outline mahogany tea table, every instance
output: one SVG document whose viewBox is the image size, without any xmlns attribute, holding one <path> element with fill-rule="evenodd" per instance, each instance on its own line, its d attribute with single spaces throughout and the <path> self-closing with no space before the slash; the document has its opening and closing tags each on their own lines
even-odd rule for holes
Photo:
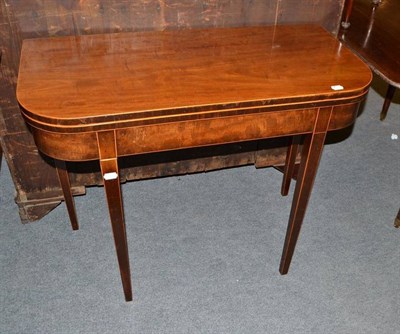
<svg viewBox="0 0 400 334">
<path fill-rule="evenodd" d="M 17 89 L 17 96 L 23 115 L 31 130 L 40 151 L 55 159 L 73 229 L 79 229 L 65 161 L 99 160 L 101 168 L 124 292 L 126 301 L 132 300 L 132 293 L 127 242 L 119 178 L 118 157 L 123 156 L 286 136 L 303 136 L 301 159 L 280 267 L 280 274 L 287 274 L 311 192 L 327 132 L 347 127 L 355 121 L 359 104 L 365 98 L 371 81 L 371 72 L 365 64 L 325 30 L 315 25 L 290 25 L 286 26 L 197 29 L 106 34 L 32 39 L 23 41 Z M 291 173 L 291 166 L 287 166 L 286 174 Z M 288 159 L 289 165 L 296 159 Z"/>
</svg>

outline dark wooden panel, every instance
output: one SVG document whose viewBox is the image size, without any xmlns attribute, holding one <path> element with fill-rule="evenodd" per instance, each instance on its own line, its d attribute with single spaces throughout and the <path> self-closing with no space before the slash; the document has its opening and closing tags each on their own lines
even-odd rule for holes
<svg viewBox="0 0 400 334">
<path fill-rule="evenodd" d="M 340 29 L 340 38 L 362 58 L 363 58 L 370 67 L 387 82 L 396 87 L 400 88 L 400 1 L 396 0 L 384 0 L 380 5 L 374 5 L 371 0 L 355 0 L 353 6 L 349 20 L 350 26 L 346 29 Z"/>
<path fill-rule="evenodd" d="M 17 190 L 17 201 L 23 222 L 40 218 L 59 203 L 61 191 L 53 164 L 40 156 L 37 151 L 30 133 L 22 119 L 15 96 L 15 87 L 18 69 L 21 44 L 23 39 L 52 36 L 92 34 L 124 31 L 157 30 L 211 26 L 217 27 L 304 22 L 318 22 L 331 32 L 336 33 L 344 0 L 273 0 L 269 1 L 257 0 L 253 1 L 241 0 L 144 0 L 140 1 L 120 0 L 87 0 L 83 1 L 67 0 L 0 0 L 0 51 L 2 52 L 0 86 L 0 141 Z M 258 162 L 256 166 L 265 166 L 284 161 L 285 147 L 273 148 L 269 147 L 257 152 L 257 142 L 240 146 L 226 146 L 216 147 L 206 153 L 203 149 L 190 151 L 190 159 L 183 153 L 175 152 L 168 155 L 162 154 L 123 160 L 120 164 L 123 168 L 121 172 L 123 180 L 149 178 L 161 176 L 197 172 Z M 85 164 L 74 167 L 76 171 L 71 177 L 75 193 L 84 193 L 84 185 L 100 184 L 99 173 L 91 173 Z"/>
</svg>

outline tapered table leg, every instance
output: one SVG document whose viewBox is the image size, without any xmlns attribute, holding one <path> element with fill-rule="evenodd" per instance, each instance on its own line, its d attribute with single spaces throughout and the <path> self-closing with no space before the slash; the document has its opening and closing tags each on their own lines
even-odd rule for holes
<svg viewBox="0 0 400 334">
<path fill-rule="evenodd" d="M 290 187 L 291 179 L 293 178 L 293 174 L 294 172 L 297 153 L 298 152 L 299 142 L 300 136 L 292 136 L 289 140 L 289 144 L 287 152 L 284 170 L 284 174 L 281 189 L 281 195 L 283 196 L 287 196 Z"/>
<path fill-rule="evenodd" d="M 390 105 L 394 95 L 396 87 L 392 85 L 389 84 L 385 99 L 382 110 L 380 115 L 380 119 L 381 121 L 385 119 Z"/>
<path fill-rule="evenodd" d="M 54 159 L 55 163 L 57 172 L 60 183 L 62 188 L 63 194 L 71 224 L 73 230 L 78 230 L 79 228 L 75 207 L 74 199 L 73 198 L 70 183 L 67 167 L 65 161 L 55 160 Z"/>
<path fill-rule="evenodd" d="M 122 283 L 126 302 L 132 300 L 132 291 L 130 269 L 128 249 L 126 230 L 124 219 L 124 215 L 117 158 L 115 135 L 115 131 L 104 131 L 97 134 L 100 157 L 100 164 L 101 168 L 111 223 Z"/>
<path fill-rule="evenodd" d="M 279 270 L 282 275 L 288 272 L 291 261 L 304 217 L 318 167 L 323 148 L 331 113 L 332 108 L 321 108 L 318 113 L 314 128 L 313 133 L 306 135 L 303 145 L 299 170 L 292 205 L 285 241 Z"/>
</svg>

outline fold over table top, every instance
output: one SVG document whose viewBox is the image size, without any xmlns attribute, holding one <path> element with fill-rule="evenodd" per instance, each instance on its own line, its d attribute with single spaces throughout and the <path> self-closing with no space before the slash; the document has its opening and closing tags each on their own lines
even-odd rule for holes
<svg viewBox="0 0 400 334">
<path fill-rule="evenodd" d="M 107 124 L 149 121 L 162 123 L 174 119 L 194 119 L 208 117 L 214 112 L 230 114 L 239 108 L 243 110 L 271 105 L 316 106 L 330 100 L 332 105 L 364 95 L 372 77 L 367 66 L 331 35 L 318 26 L 310 25 L 284 26 L 198 29 L 125 33 L 49 38 L 26 40 L 23 43 L 17 89 L 17 98 L 29 123 L 36 127 L 56 132 L 83 131 L 89 127 L 98 126 L 107 130 Z"/>
</svg>

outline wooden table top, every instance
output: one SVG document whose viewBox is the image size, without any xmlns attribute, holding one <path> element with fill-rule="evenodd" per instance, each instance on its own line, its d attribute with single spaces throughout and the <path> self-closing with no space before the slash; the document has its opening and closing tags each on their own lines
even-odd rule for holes
<svg viewBox="0 0 400 334">
<path fill-rule="evenodd" d="M 342 28 L 339 34 L 340 38 L 353 50 L 370 65 L 372 69 L 389 83 L 396 87 L 400 88 L 400 0 L 384 0 L 377 6 L 373 5 L 372 0 L 354 0 L 351 14 L 349 19 L 350 27 L 346 29 Z"/>
<path fill-rule="evenodd" d="M 320 27 L 311 25 L 289 26 L 204 29 L 123 33 L 24 40 L 22 50 L 17 89 L 17 96 L 25 117 L 30 119 L 37 126 L 60 132 L 73 128 L 84 131 L 87 125 L 100 124 L 105 128 L 108 124 L 130 120 L 151 120 L 163 123 L 172 117 L 204 117 L 210 112 L 230 110 L 234 107 L 249 108 L 268 105 L 291 104 L 306 102 L 316 107 L 321 101 L 333 100 L 365 94 L 371 79 L 371 74 L 364 63 L 332 36 Z M 338 85 L 343 86 L 340 91 L 331 88 Z"/>
</svg>

